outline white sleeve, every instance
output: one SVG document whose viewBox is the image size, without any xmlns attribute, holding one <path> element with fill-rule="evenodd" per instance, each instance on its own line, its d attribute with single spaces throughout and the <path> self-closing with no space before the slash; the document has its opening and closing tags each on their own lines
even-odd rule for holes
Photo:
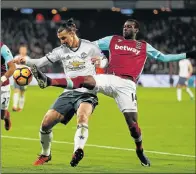
<svg viewBox="0 0 196 174">
<path fill-rule="evenodd" d="M 49 60 L 52 64 L 53 63 L 57 61 L 60 60 L 60 52 L 59 47 L 54 49 L 53 48 L 52 52 L 50 52 L 44 56 L 48 59 L 48 62 Z"/>
<path fill-rule="evenodd" d="M 30 65 L 34 64 L 38 67 L 41 67 L 46 65 L 50 63 L 53 63 L 59 60 L 60 60 L 60 55 L 59 57 L 58 49 L 53 49 L 52 52 L 50 52 L 43 57 L 38 59 L 33 59 L 27 58 L 26 63 L 27 66 L 32 66 Z"/>
<path fill-rule="evenodd" d="M 50 61 L 48 60 L 46 56 L 43 57 L 38 59 L 30 59 L 28 58 L 26 59 L 26 63 L 24 63 L 28 66 L 32 66 L 34 64 L 38 67 L 42 67 L 50 63 Z"/>
</svg>

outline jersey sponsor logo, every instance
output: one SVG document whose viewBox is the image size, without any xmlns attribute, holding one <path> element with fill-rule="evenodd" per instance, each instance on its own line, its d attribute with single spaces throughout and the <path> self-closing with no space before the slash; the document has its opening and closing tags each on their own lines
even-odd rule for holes
<svg viewBox="0 0 196 174">
<path fill-rule="evenodd" d="M 74 68 L 79 67 L 81 67 L 79 66 L 86 64 L 84 62 L 74 61 L 69 64 L 72 65 Z"/>
<path fill-rule="evenodd" d="M 73 56 L 75 57 L 71 57 L 71 59 L 69 59 L 67 66 L 68 69 L 74 71 L 81 70 L 79 69 L 84 69 L 85 67 L 85 62 L 81 57 L 77 57 Z"/>
<path fill-rule="evenodd" d="M 135 48 L 130 47 L 125 45 L 124 46 L 120 46 L 116 44 L 115 45 L 115 50 L 122 50 L 132 52 L 136 54 L 137 56 L 140 52 L 140 50 L 138 50 Z"/>
</svg>

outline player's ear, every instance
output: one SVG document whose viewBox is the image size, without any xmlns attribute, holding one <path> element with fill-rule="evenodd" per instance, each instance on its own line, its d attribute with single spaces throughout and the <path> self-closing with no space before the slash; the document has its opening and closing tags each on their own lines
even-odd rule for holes
<svg viewBox="0 0 196 174">
<path fill-rule="evenodd" d="M 69 33 L 70 36 L 74 36 L 75 32 L 71 31 Z"/>
</svg>

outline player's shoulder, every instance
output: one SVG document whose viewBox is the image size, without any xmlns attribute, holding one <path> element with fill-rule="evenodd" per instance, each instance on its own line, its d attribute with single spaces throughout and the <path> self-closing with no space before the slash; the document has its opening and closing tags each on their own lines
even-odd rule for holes
<svg viewBox="0 0 196 174">
<path fill-rule="evenodd" d="M 92 45 L 90 44 L 94 45 L 94 43 L 90 41 L 85 39 L 81 39 L 81 43 L 85 44 L 89 44 Z"/>
<path fill-rule="evenodd" d="M 187 65 L 191 63 L 192 62 L 188 59 L 181 59 L 179 62 L 179 64 L 184 65 L 184 64 Z"/>
<path fill-rule="evenodd" d="M 107 36 L 112 38 L 110 39 L 123 39 L 124 41 L 124 37 L 119 35 L 111 35 L 113 36 Z"/>
<path fill-rule="evenodd" d="M 2 50 L 6 50 L 7 51 L 9 49 L 8 46 L 1 42 L 1 48 Z"/>
<path fill-rule="evenodd" d="M 191 64 L 191 63 L 190 59 L 183 59 L 186 60 L 187 63 L 190 64 Z"/>
<path fill-rule="evenodd" d="M 89 46 L 98 48 L 98 47 L 95 42 L 91 42 L 91 41 L 85 39 L 81 39 L 81 43 Z"/>
<path fill-rule="evenodd" d="M 57 47 L 52 50 L 52 52 L 58 52 L 62 50 L 65 46 L 63 45 L 61 45 Z"/>
<path fill-rule="evenodd" d="M 4 44 L 3 42 L 0 42 L 0 43 L 1 48 Z"/>
<path fill-rule="evenodd" d="M 148 44 L 145 40 L 137 40 L 135 41 L 143 43 Z"/>
<path fill-rule="evenodd" d="M 1 54 L 5 55 L 4 56 L 13 58 L 13 56 L 10 50 L 7 45 L 3 44 L 1 47 Z"/>
</svg>

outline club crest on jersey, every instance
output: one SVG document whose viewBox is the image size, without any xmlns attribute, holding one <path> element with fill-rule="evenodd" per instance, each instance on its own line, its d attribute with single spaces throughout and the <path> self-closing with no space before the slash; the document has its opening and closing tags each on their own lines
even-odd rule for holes
<svg viewBox="0 0 196 174">
<path fill-rule="evenodd" d="M 81 52 L 81 58 L 83 59 L 87 57 L 87 55 L 84 51 L 82 54 Z"/>
<path fill-rule="evenodd" d="M 136 49 L 139 49 L 140 51 L 142 44 L 142 43 L 138 41 L 136 43 Z"/>
<path fill-rule="evenodd" d="M 132 52 L 136 54 L 137 56 L 140 52 L 140 50 L 138 50 L 135 48 L 130 47 L 125 45 L 124 46 L 120 46 L 116 44 L 115 45 L 115 50 L 122 50 Z"/>
</svg>

